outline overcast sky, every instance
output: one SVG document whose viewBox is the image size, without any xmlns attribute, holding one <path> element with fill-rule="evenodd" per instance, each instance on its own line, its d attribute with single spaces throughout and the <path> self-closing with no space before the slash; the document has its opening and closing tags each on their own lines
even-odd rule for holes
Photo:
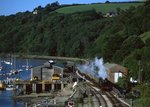
<svg viewBox="0 0 150 107">
<path fill-rule="evenodd" d="M 87 3 L 85 4 L 90 3 L 104 2 L 107 0 L 0 0 L 0 15 L 7 15 L 14 14 L 18 12 L 24 12 L 28 10 L 29 11 L 33 11 L 33 9 L 40 5 L 43 7 L 45 7 L 47 4 L 57 1 L 61 4 L 67 4 L 80 3 L 78 4 L 83 3 Z M 134 1 L 132 0 L 109 0 L 110 2 L 119 1 Z"/>
</svg>

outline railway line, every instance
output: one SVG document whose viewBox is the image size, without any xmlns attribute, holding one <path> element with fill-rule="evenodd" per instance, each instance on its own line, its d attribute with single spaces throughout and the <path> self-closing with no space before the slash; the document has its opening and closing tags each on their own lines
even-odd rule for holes
<svg viewBox="0 0 150 107">
<path fill-rule="evenodd" d="M 119 100 L 110 92 L 105 92 L 105 93 L 111 102 L 112 102 L 113 106 L 114 107 L 129 107 L 129 106 L 123 103 Z"/>
<path fill-rule="evenodd" d="M 90 87 L 92 91 L 96 97 L 97 101 L 98 99 L 99 105 L 100 106 L 104 107 L 108 107 L 108 106 L 105 100 L 100 92 L 95 89 L 91 86 Z"/>
<path fill-rule="evenodd" d="M 80 94 L 75 96 L 80 96 L 80 98 L 82 94 L 83 102 L 82 106 L 85 107 L 89 106 L 92 107 L 102 107 L 100 106 L 104 107 L 108 107 L 107 104 L 103 98 L 101 94 L 102 93 L 100 93 L 94 89 L 92 85 L 86 82 L 82 83 L 79 83 L 78 86 L 78 90 L 77 88 L 78 92 L 78 94 Z"/>
<path fill-rule="evenodd" d="M 121 101 L 115 96 L 113 94 L 110 90 L 110 92 L 106 91 L 101 91 L 100 87 L 98 87 L 96 83 L 96 86 L 94 82 L 93 84 L 92 81 L 88 80 L 85 76 L 85 75 L 80 74 L 77 70 L 76 73 L 79 77 L 84 79 L 87 84 L 88 89 L 90 89 L 90 93 L 95 96 L 92 97 L 93 101 L 93 106 L 96 107 L 102 107 L 100 106 L 105 107 L 130 107 L 130 106 L 126 104 Z"/>
</svg>

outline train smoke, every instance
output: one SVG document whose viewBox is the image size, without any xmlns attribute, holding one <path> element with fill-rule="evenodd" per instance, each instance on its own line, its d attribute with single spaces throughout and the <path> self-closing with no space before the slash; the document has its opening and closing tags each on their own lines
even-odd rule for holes
<svg viewBox="0 0 150 107">
<path fill-rule="evenodd" d="M 105 68 L 103 64 L 103 59 L 102 58 L 98 59 L 96 56 L 96 58 L 87 65 L 88 64 L 84 65 L 79 66 L 79 67 L 81 70 L 81 72 L 88 73 L 89 73 L 94 76 L 97 77 L 99 77 L 103 79 L 107 78 L 107 73 Z"/>
</svg>

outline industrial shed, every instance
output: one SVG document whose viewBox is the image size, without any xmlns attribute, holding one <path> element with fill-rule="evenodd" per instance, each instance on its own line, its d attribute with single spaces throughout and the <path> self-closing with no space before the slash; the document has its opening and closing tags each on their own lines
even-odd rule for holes
<svg viewBox="0 0 150 107">
<path fill-rule="evenodd" d="M 109 80 L 114 83 L 118 82 L 118 78 L 121 77 L 125 76 L 125 78 L 128 74 L 128 69 L 127 68 L 117 64 L 109 63 L 108 63 L 104 64 L 104 65 L 107 71 L 108 76 L 108 80 Z"/>
</svg>

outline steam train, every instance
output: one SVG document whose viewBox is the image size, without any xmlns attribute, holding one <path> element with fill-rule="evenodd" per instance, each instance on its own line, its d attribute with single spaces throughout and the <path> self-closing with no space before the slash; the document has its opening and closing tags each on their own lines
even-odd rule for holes
<svg viewBox="0 0 150 107">
<path fill-rule="evenodd" d="M 113 83 L 106 78 L 106 79 L 99 78 L 95 78 L 94 76 L 87 74 L 83 73 L 79 71 L 78 73 L 88 80 L 92 82 L 95 86 L 100 88 L 103 92 L 106 91 L 112 91 L 112 90 L 120 96 L 125 95 L 127 91 L 124 89 Z"/>
<path fill-rule="evenodd" d="M 113 87 L 112 89 L 113 85 L 108 79 L 102 80 L 104 79 L 99 78 L 99 84 L 102 91 L 112 91 Z"/>
</svg>

